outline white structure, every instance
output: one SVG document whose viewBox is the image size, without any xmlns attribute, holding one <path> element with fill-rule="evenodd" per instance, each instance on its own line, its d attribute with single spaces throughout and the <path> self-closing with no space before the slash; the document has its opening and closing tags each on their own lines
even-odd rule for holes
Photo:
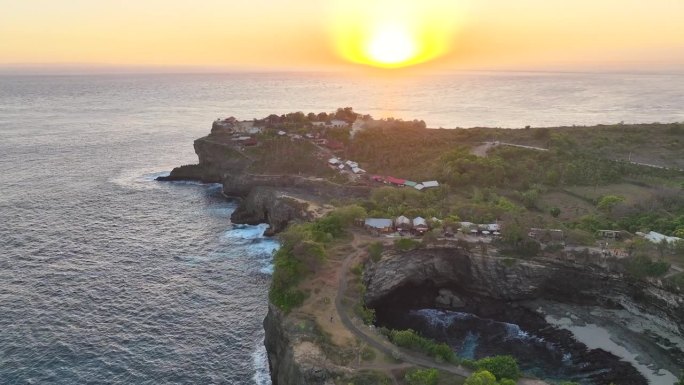
<svg viewBox="0 0 684 385">
<path fill-rule="evenodd" d="M 336 158 L 332 158 L 328 160 L 328 163 L 331 165 L 338 165 L 340 162 L 340 160 Z"/>
<path fill-rule="evenodd" d="M 493 232 L 497 232 L 501 230 L 501 228 L 499 224 L 495 223 L 493 224 L 488 224 L 480 225 L 480 226 L 488 231 Z"/>
<path fill-rule="evenodd" d="M 420 191 L 424 189 L 426 187 L 423 184 L 419 183 L 414 186 L 415 189 Z"/>
<path fill-rule="evenodd" d="M 354 172 L 356 174 L 361 174 L 366 173 L 366 171 L 358 167 L 352 167 L 352 172 Z"/>
<path fill-rule="evenodd" d="M 672 244 L 677 242 L 684 241 L 684 239 L 676 237 L 667 236 L 663 234 L 652 231 L 647 234 L 643 234 L 644 238 L 652 242 L 653 243 L 661 243 L 664 239 L 668 244 Z"/>
<path fill-rule="evenodd" d="M 286 132 L 281 130 L 276 133 L 280 136 L 282 136 L 286 135 Z"/>
<path fill-rule="evenodd" d="M 347 122 L 343 120 L 334 119 L 330 121 L 329 127 L 337 128 L 341 128 L 349 126 Z"/>
<path fill-rule="evenodd" d="M 436 181 L 426 181 L 421 183 L 422 184 L 424 188 L 432 188 L 439 187 L 439 183 Z"/>
<path fill-rule="evenodd" d="M 411 220 L 407 217 L 402 215 L 395 219 L 395 226 L 397 227 L 401 227 L 410 228 L 411 224 Z"/>
</svg>

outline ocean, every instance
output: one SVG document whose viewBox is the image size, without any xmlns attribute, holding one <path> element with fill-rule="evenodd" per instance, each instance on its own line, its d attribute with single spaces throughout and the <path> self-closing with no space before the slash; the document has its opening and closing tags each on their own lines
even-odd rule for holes
<svg viewBox="0 0 684 385">
<path fill-rule="evenodd" d="M 212 119 L 233 115 L 243 120 L 294 111 L 317 112 L 348 106 L 377 117 L 391 116 L 425 120 L 430 127 L 487 126 L 510 127 L 684 121 L 684 75 L 660 74 L 498 73 L 465 73 L 401 79 L 370 79 L 338 74 L 243 73 L 239 74 L 37 76 L 0 75 L 0 345 L 0 384 L 269 384 L 261 322 L 266 313 L 272 251 L 279 247 L 276 241 L 262 237 L 264 226 L 239 226 L 229 221 L 236 204 L 222 197 L 219 185 L 155 182 L 154 178 L 170 171 L 174 166 L 196 162 L 191 141 L 209 132 Z"/>
</svg>

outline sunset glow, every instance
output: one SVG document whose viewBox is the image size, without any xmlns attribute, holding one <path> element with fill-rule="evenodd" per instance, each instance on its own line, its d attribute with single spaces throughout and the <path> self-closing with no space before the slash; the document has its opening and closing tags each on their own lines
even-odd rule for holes
<svg viewBox="0 0 684 385">
<path fill-rule="evenodd" d="M 377 29 L 370 38 L 366 48 L 366 53 L 371 60 L 379 65 L 392 66 L 400 66 L 414 58 L 417 52 L 417 46 L 414 37 L 405 29 L 400 26 L 386 26 Z"/>
<path fill-rule="evenodd" d="M 382 0 L 372 1 L 346 1 L 333 11 L 334 27 L 334 36 L 338 54 L 345 60 L 355 63 L 377 67 L 390 68 L 404 67 L 426 62 L 444 55 L 451 50 L 455 34 L 459 28 L 463 14 L 462 9 L 457 2 L 447 3 L 441 0 L 428 0 L 419 4 L 406 2 L 400 3 Z"/>
<path fill-rule="evenodd" d="M 185 0 L 104 0 L 98 1 L 0 0 L 0 66 L 32 64 L 128 67 L 205 67 L 217 70 L 268 68 L 289 69 L 339 69 L 376 67 L 392 69 L 420 65 L 420 69 L 474 70 L 539 69 L 584 69 L 667 68 L 679 70 L 684 67 L 684 2 L 676 0 L 630 1 L 495 0 L 487 1 L 465 0 L 332 0 L 321 2 L 294 0 L 286 2 L 271 0 L 205 0 L 201 5 Z"/>
</svg>

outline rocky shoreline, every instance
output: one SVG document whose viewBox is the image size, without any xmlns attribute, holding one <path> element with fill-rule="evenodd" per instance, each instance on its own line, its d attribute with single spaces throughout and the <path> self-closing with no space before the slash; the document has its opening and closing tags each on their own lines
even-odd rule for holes
<svg viewBox="0 0 684 385">
<path fill-rule="evenodd" d="M 558 359 L 570 359 L 578 377 L 596 384 L 648 384 L 646 378 L 630 364 L 602 349 L 591 349 L 575 339 L 571 332 L 551 325 L 529 302 L 542 299 L 557 303 L 596 307 L 604 309 L 641 312 L 679 336 L 683 336 L 684 305 L 678 296 L 674 302 L 672 294 L 652 284 L 627 280 L 609 269 L 577 265 L 550 260 L 512 260 L 485 255 L 472 254 L 461 249 L 445 248 L 420 249 L 402 253 L 389 251 L 380 262 L 368 266 L 365 276 L 366 289 L 365 302 L 376 310 L 380 324 L 397 327 L 396 321 L 412 309 L 431 308 L 448 310 L 471 314 L 482 318 L 516 325 L 539 338 L 560 348 Z M 672 371 L 684 364 L 684 354 L 677 348 L 668 352 L 668 362 L 661 364 Z"/>
<path fill-rule="evenodd" d="M 174 168 L 168 176 L 157 177 L 157 181 L 198 181 L 204 183 L 221 183 L 224 196 L 239 199 L 239 206 L 231 216 L 232 223 L 253 225 L 265 222 L 270 226 L 265 235 L 272 236 L 284 230 L 291 221 L 312 219 L 312 214 L 304 201 L 310 199 L 326 200 L 365 196 L 369 193 L 369 187 L 340 185 L 320 178 L 305 177 L 296 175 L 263 175 L 247 173 L 247 168 L 253 162 L 233 145 L 209 136 L 195 140 L 194 148 L 199 160 L 199 164 L 185 165 Z M 308 199 L 292 199 L 300 196 Z"/>
</svg>

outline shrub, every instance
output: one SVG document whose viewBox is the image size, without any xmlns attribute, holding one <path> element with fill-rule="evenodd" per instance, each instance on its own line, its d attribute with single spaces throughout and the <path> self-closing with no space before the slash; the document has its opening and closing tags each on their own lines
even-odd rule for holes
<svg viewBox="0 0 684 385">
<path fill-rule="evenodd" d="M 560 208 L 556 207 L 554 207 L 550 209 L 550 214 L 555 218 L 560 217 L 558 216 L 562 213 L 561 212 Z"/>
<path fill-rule="evenodd" d="M 520 376 L 520 372 L 516 359 L 508 355 L 499 356 L 486 357 L 475 362 L 478 369 L 487 371 L 494 375 L 498 380 L 507 379 L 517 380 Z"/>
<path fill-rule="evenodd" d="M 361 359 L 365 361 L 373 361 L 376 357 L 376 353 L 374 349 L 367 347 L 365 347 L 361 352 Z"/>
<path fill-rule="evenodd" d="M 439 378 L 439 372 L 435 369 L 424 369 L 422 370 L 415 370 L 410 372 L 406 374 L 405 378 L 406 382 L 410 385 L 437 385 Z"/>
<path fill-rule="evenodd" d="M 355 307 L 355 312 L 362 320 L 366 325 L 372 325 L 375 321 L 376 314 L 374 309 L 367 308 L 364 304 L 357 304 Z"/>
<path fill-rule="evenodd" d="M 394 330 L 390 331 L 388 336 L 391 342 L 398 346 L 422 352 L 436 358 L 438 361 L 449 362 L 456 362 L 457 358 L 452 349 L 446 343 L 438 343 L 430 339 L 425 338 L 417 334 L 414 330 L 409 329 L 401 331 Z"/>
<path fill-rule="evenodd" d="M 483 370 L 477 372 L 473 374 L 465 380 L 464 385 L 497 385 L 496 377 L 488 371 Z"/>
<path fill-rule="evenodd" d="M 422 244 L 418 241 L 412 239 L 406 238 L 402 238 L 394 241 L 394 245 L 398 250 L 405 251 L 412 250 L 418 248 Z"/>
<path fill-rule="evenodd" d="M 654 262 L 648 257 L 642 255 L 630 259 L 626 261 L 626 267 L 629 274 L 635 278 L 660 277 L 666 274 L 670 267 L 668 263 L 661 261 Z"/>
<path fill-rule="evenodd" d="M 380 242 L 374 242 L 369 245 L 368 248 L 369 255 L 371 259 L 373 262 L 377 262 L 381 259 L 383 250 L 383 244 Z"/>
</svg>

